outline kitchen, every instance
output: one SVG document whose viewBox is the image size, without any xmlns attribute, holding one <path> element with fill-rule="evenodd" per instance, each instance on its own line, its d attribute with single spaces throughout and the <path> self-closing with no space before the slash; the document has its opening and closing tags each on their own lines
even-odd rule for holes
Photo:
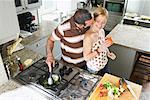
<svg viewBox="0 0 150 100">
<path fill-rule="evenodd" d="M 64 2 L 63 3 L 59 1 L 50 3 L 43 0 L 42 1 L 42 3 L 41 8 L 38 8 L 39 6 L 40 3 L 38 1 L 37 6 L 38 6 L 31 10 L 35 16 L 35 19 L 39 19 L 37 20 L 33 20 L 37 25 L 34 26 L 35 30 L 37 27 L 37 31 L 34 32 L 34 34 L 28 37 L 22 39 L 21 44 L 25 45 L 24 46 L 24 49 L 18 51 L 11 54 L 13 55 L 7 57 L 10 58 L 5 62 L 9 64 L 10 62 L 13 62 L 13 64 L 11 63 L 10 66 L 14 66 L 16 64 L 16 66 L 17 68 L 11 68 L 10 74 L 7 74 L 9 78 L 12 76 L 17 76 L 15 75 L 19 73 L 12 73 L 19 70 L 17 64 L 15 63 L 14 62 L 18 62 L 16 60 L 16 55 L 19 57 L 22 63 L 26 61 L 28 63 L 25 63 L 27 67 L 28 66 L 32 64 L 32 63 L 37 61 L 42 62 L 38 60 L 42 58 L 46 55 L 43 49 L 45 47 L 44 43 L 46 43 L 47 37 L 59 23 L 66 19 L 67 19 L 67 17 L 72 15 L 73 11 L 77 8 L 77 5 L 76 6 L 72 4 L 76 4 L 78 4 L 71 1 L 72 0 L 67 0 Z M 11 4 L 13 0 L 9 0 L 11 1 L 10 5 L 14 7 L 12 9 L 8 7 L 4 8 L 6 9 L 2 8 L 2 12 L 5 12 L 5 10 L 14 10 L 10 12 L 14 12 L 13 14 L 9 13 L 9 12 L 6 14 L 11 14 L 11 19 L 10 16 L 6 19 L 1 21 L 8 21 L 10 18 L 9 22 L 13 21 L 12 20 L 11 21 L 12 17 L 13 16 L 14 16 L 14 20 L 15 22 L 10 23 L 10 24 L 9 28 L 10 28 L 10 32 L 5 32 L 7 24 L 8 23 L 3 22 L 4 24 L 2 25 L 6 25 L 3 31 L 2 29 L 2 34 L 5 33 L 15 32 L 16 33 L 20 33 L 19 24 L 21 23 L 17 23 L 17 18 L 15 14 L 16 14 L 18 15 L 22 13 L 22 11 L 18 10 L 20 8 L 17 8 L 17 13 L 15 11 L 15 6 Z M 128 66 L 131 68 L 125 70 L 127 73 L 127 75 L 122 75 L 122 71 L 119 73 L 117 73 L 118 71 L 123 70 L 118 68 L 112 69 L 114 75 L 124 77 L 127 79 L 129 79 L 131 72 L 133 68 L 133 64 L 135 59 L 135 51 L 133 51 L 138 47 L 134 47 L 135 49 L 130 51 L 129 49 L 129 51 L 132 59 L 129 59 L 129 57 L 130 56 L 125 57 L 126 60 L 127 62 L 119 64 L 116 61 L 116 65 L 110 64 L 113 66 L 121 67 L 122 66 Z M 136 7 L 132 7 L 133 2 L 128 0 L 128 4 L 126 4 L 131 6 L 127 6 L 128 9 L 126 10 L 130 9 L 130 11 L 138 13 L 139 12 L 143 12 L 139 14 L 143 14 L 149 16 L 150 16 L 150 14 L 147 9 L 148 9 L 149 5 L 145 5 L 149 3 L 149 2 L 144 1 L 145 7 L 143 4 L 142 7 L 140 5 L 141 2 L 135 2 L 138 4 L 135 4 L 140 6 Z M 56 11 L 49 13 L 49 8 L 46 12 L 46 9 L 45 12 L 43 11 L 44 7 L 43 8 L 44 3 L 48 5 L 48 4 L 52 4 L 56 6 L 54 7 L 50 7 L 54 10 L 56 10 Z M 59 43 L 56 43 L 56 47 L 54 51 L 56 51 L 54 53 L 57 60 L 61 59 L 60 58 L 61 53 L 59 47 Z M 8 40 L 2 40 L 3 44 L 11 40 L 15 39 L 19 35 L 12 37 L 12 36 L 8 35 L 8 36 L 6 34 L 6 38 L 9 36 L 10 39 Z M 27 8 L 29 7 L 30 8 L 31 6 L 24 5 L 25 7 L 23 11 L 23 12 L 27 12 L 28 10 Z M 114 41 L 115 43 L 121 45 L 118 43 L 118 37 L 114 36 Z M 2 77 L 1 78 L 5 80 L 1 82 L 6 82 L 9 80 Z M 68 5 L 67 8 L 63 7 L 61 9 L 61 5 L 64 4 L 65 6 Z M 119 58 L 120 57 L 118 54 L 118 59 L 121 59 L 121 61 L 117 60 L 117 61 L 121 62 L 123 57 Z M 82 3 L 80 4 L 79 2 L 78 6 L 79 8 L 82 7 Z M 0 39 L 5 39 L 5 35 L 0 35 L 3 36 Z M 77 69 L 73 69 L 75 73 L 74 74 L 78 73 L 79 72 L 75 70 Z M 95 80 L 101 80 L 97 78 L 96 77 L 95 75 Z M 142 29 L 146 31 L 145 33 L 145 35 L 148 29 Z M 60 63 L 60 68 L 64 67 L 61 64 Z M 107 27 L 110 28 L 106 30 L 111 31 L 110 27 Z M 111 34 L 113 34 L 116 32 L 112 31 Z M 15 46 L 20 43 L 17 43 L 13 46 Z M 67 11 L 65 12 L 61 11 L 63 10 Z M 5 16 L 2 16 L 2 18 L 5 18 Z M 44 13 L 41 15 L 40 16 L 41 13 L 40 12 Z M 43 69 L 41 72 L 42 73 L 43 72 L 44 73 Z M 39 9 L 38 11 L 36 10 L 37 8 Z M 1 55 L 3 52 L 4 48 L 3 49 Z M 45 8 L 47 7 L 49 6 L 45 6 Z M 114 48 L 116 47 L 112 47 L 112 49 Z M 128 62 L 127 60 L 128 58 L 129 60 Z M 32 77 L 29 77 L 32 79 L 33 75 Z M 0 5 L 3 7 L 5 6 Z M 140 8 L 143 8 L 143 10 L 141 9 Z M 57 17 L 60 16 L 61 18 Z M 11 27 L 12 25 L 13 27 L 13 28 Z M 136 40 L 138 38 L 137 36 Z M 149 44 L 149 42 L 146 43 Z M 5 45 L 2 46 L 6 47 L 5 46 Z M 150 46 L 146 45 L 148 46 L 147 48 Z M 122 47 L 119 48 L 122 49 Z M 128 47 L 131 48 L 133 48 L 132 47 Z M 126 52 L 127 54 L 129 53 L 127 52 Z M 43 58 L 42 61 L 44 61 Z M 37 69 L 37 68 L 38 67 L 34 68 Z M 147 37 L 149 36 L 148 34 Z M 55 15 L 56 13 L 56 17 Z"/>
</svg>

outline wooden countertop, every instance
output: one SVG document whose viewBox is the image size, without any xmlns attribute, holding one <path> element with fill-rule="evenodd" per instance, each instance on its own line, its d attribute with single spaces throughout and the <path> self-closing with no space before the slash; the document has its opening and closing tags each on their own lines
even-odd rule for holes
<svg viewBox="0 0 150 100">
<path fill-rule="evenodd" d="M 111 36 L 115 44 L 121 45 L 127 47 L 140 51 L 146 52 L 150 52 L 150 28 L 145 28 L 143 27 L 130 25 L 118 24 L 110 33 L 108 36 L 108 37 Z"/>
<path fill-rule="evenodd" d="M 104 83 L 108 81 L 111 82 L 111 83 L 116 85 L 117 84 L 118 84 L 120 78 L 106 73 L 102 78 L 93 92 L 90 96 L 89 100 L 110 100 L 113 98 L 109 99 L 111 97 L 105 96 L 101 97 L 99 96 L 100 90 L 99 85 L 102 83 Z M 135 93 L 138 99 L 140 98 L 140 95 L 142 90 L 142 86 L 134 83 L 132 82 L 130 82 L 128 81 L 129 84 Z M 128 89 L 126 89 L 125 92 L 124 91 L 121 95 L 117 100 L 135 100 L 132 95 Z"/>
</svg>

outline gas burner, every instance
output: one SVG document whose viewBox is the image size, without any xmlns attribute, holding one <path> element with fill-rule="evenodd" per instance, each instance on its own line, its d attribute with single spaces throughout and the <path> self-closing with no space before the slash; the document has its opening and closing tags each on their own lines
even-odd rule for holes
<svg viewBox="0 0 150 100">
<path fill-rule="evenodd" d="M 66 80 L 62 79 L 58 82 L 51 85 L 48 84 L 48 74 L 44 74 L 46 75 L 42 75 L 42 78 L 41 76 L 37 83 L 38 84 L 44 87 L 45 89 L 52 90 L 52 91 L 55 95 L 59 95 L 61 93 L 59 92 L 63 90 L 68 86 L 68 82 Z"/>
<path fill-rule="evenodd" d="M 58 96 L 64 100 L 69 100 L 67 99 L 71 100 L 75 100 L 73 99 L 78 100 L 85 100 L 88 96 L 90 92 L 98 81 L 98 77 L 96 77 L 86 73 L 82 73 L 81 71 L 81 73 L 77 75 L 71 80 L 69 85 L 68 86 L 68 87 Z"/>
<path fill-rule="evenodd" d="M 36 78 L 36 73 L 32 72 L 34 73 L 30 73 L 30 76 L 29 74 L 28 78 L 30 81 Z"/>
<path fill-rule="evenodd" d="M 45 57 L 43 58 L 35 63 L 34 62 L 33 66 L 38 68 L 44 71 L 48 72 L 48 65 L 46 63 L 46 58 Z M 54 66 L 55 69 L 59 67 L 59 64 L 57 60 L 55 63 L 55 68 Z"/>
<path fill-rule="evenodd" d="M 60 76 L 68 75 L 67 76 L 74 70 L 72 68 L 68 68 L 68 70 L 66 66 L 63 66 L 63 67 L 59 69 L 59 72 Z"/>
<path fill-rule="evenodd" d="M 45 61 L 45 58 L 42 58 L 42 59 L 33 64 L 33 66 L 43 70 L 44 71 L 48 72 L 48 66 Z"/>
<path fill-rule="evenodd" d="M 28 68 L 22 72 L 18 74 L 15 78 L 16 79 L 22 82 L 23 83 L 36 82 L 41 76 L 41 75 L 45 74 L 45 72 L 41 70 L 40 70 L 37 68 L 32 66 Z"/>
<path fill-rule="evenodd" d="M 86 99 L 88 95 L 89 91 L 85 91 L 87 90 L 76 88 L 78 87 L 71 84 L 69 84 L 67 88 L 63 91 L 61 93 L 59 96 L 62 100 L 86 100 Z"/>
</svg>

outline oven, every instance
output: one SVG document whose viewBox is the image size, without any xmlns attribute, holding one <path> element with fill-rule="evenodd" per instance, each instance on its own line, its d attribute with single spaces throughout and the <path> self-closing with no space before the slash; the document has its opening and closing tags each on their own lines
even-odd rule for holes
<svg viewBox="0 0 150 100">
<path fill-rule="evenodd" d="M 103 4 L 103 8 L 104 6 L 108 11 L 109 15 L 108 20 L 106 25 L 105 30 L 109 32 L 119 23 L 120 23 L 123 17 L 126 10 L 127 2 L 129 0 L 104 0 Z"/>
<path fill-rule="evenodd" d="M 103 7 L 104 7 L 110 12 L 118 13 L 123 14 L 125 9 L 125 4 L 126 6 L 125 1 L 126 0 L 104 0 L 104 2 Z"/>
</svg>

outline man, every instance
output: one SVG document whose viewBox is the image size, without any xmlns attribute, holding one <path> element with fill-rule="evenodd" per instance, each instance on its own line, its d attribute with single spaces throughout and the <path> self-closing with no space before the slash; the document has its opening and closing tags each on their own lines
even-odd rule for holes
<svg viewBox="0 0 150 100">
<path fill-rule="evenodd" d="M 84 34 L 89 28 L 89 27 L 92 23 L 93 22 L 92 17 L 89 11 L 85 9 L 78 9 L 73 16 L 62 24 L 57 27 L 53 32 L 49 38 L 47 42 L 47 56 L 46 63 L 48 64 L 49 68 L 50 71 L 51 69 L 51 65 L 55 63 L 54 57 L 52 53 L 53 48 L 54 46 L 54 42 L 57 40 L 59 40 L 61 44 L 62 55 L 62 59 L 63 61 L 76 66 L 84 69 L 85 65 L 85 62 L 83 58 L 83 42 Z"/>
</svg>

